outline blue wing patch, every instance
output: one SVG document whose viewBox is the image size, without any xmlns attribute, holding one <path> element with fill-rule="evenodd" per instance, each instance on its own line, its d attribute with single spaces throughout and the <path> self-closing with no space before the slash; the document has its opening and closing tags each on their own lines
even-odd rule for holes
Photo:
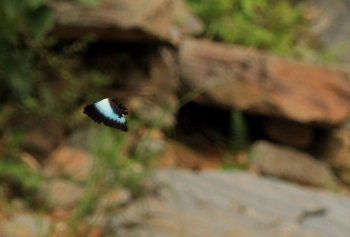
<svg viewBox="0 0 350 237">
<path fill-rule="evenodd" d="M 121 114 L 120 115 L 113 110 L 110 102 L 109 99 L 104 99 L 94 104 L 97 110 L 103 115 L 107 118 L 108 118 L 122 124 L 126 121 L 124 116 L 125 115 Z"/>
<path fill-rule="evenodd" d="M 119 103 L 112 99 L 107 98 L 95 103 L 85 106 L 84 111 L 85 115 L 86 114 L 97 123 L 102 123 L 107 126 L 117 128 L 123 131 L 127 131 L 128 129 L 127 122 L 125 116 L 128 112 L 125 106 L 120 103 Z"/>
</svg>

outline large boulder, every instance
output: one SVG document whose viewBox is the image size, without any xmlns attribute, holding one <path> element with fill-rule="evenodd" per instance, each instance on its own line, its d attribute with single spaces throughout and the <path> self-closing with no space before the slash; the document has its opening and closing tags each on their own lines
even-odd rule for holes
<svg viewBox="0 0 350 237">
<path fill-rule="evenodd" d="M 336 183 L 335 178 L 329 167 L 320 161 L 305 153 L 292 148 L 274 144 L 263 141 L 260 141 L 253 145 L 251 152 L 251 158 L 252 162 L 251 165 L 254 170 L 260 173 L 278 177 L 295 182 L 309 185 L 325 187 L 335 187 Z"/>
<path fill-rule="evenodd" d="M 334 69 L 321 67 L 285 59 L 252 49 L 204 40 L 189 39 L 183 42 L 180 48 L 180 73 L 188 91 L 197 91 L 204 96 L 197 97 L 197 101 L 229 108 L 237 108 L 249 112 L 268 116 L 284 118 L 303 123 L 315 122 L 324 125 L 333 125 L 345 121 L 350 115 L 350 85 L 344 72 Z"/>
<path fill-rule="evenodd" d="M 111 236 L 124 236 L 167 237 L 193 236 L 210 237 L 214 236 L 255 237 L 328 237 L 332 236 L 347 237 L 350 232 L 349 222 L 350 218 L 350 198 L 310 189 L 274 179 L 257 177 L 243 172 L 233 171 L 222 171 L 196 172 L 172 170 L 162 170 L 156 172 L 155 183 L 159 182 L 163 184 L 158 191 L 159 196 L 148 196 L 140 201 L 132 204 L 125 208 L 119 216 L 111 215 L 108 224 L 107 229 Z"/>
<path fill-rule="evenodd" d="M 177 44 L 181 39 L 184 34 L 193 34 L 200 33 L 203 27 L 199 19 L 192 15 L 186 3 L 182 0 L 100 0 L 97 6 L 90 6 L 64 1 L 55 1 L 50 4 L 54 11 L 56 18 L 55 34 L 63 38 L 74 39 L 92 33 L 97 35 L 101 39 L 113 41 L 160 42 L 167 42 L 173 44 Z"/>
</svg>

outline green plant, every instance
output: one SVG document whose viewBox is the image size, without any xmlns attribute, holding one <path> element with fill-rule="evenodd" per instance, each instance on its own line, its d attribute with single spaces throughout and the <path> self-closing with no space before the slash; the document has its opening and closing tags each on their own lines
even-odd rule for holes
<svg viewBox="0 0 350 237">
<path fill-rule="evenodd" d="M 0 156 L 0 179 L 1 183 L 0 188 L 3 194 L 7 194 L 10 196 L 17 196 L 27 201 L 31 204 L 35 204 L 35 195 L 33 195 L 40 187 L 43 182 L 43 177 L 38 170 L 33 170 L 30 166 L 23 162 L 20 157 L 24 155 L 22 154 L 21 148 L 23 141 L 23 133 L 17 132 L 7 136 L 5 143 L 7 148 L 6 153 L 2 156 Z"/>
<path fill-rule="evenodd" d="M 36 195 L 35 195 L 43 183 L 44 179 L 40 172 L 33 170 L 29 166 L 22 162 L 16 157 L 2 157 L 0 160 L 0 180 L 2 184 L 0 188 L 2 191 L 0 195 L 5 195 L 11 198 L 15 197 L 19 198 L 23 198 L 28 204 L 32 205 L 36 205 L 38 202 Z"/>
<path fill-rule="evenodd" d="M 49 6 L 50 0 L 35 0 L 31 1 L 13 0 L 4 0 L 0 5 L 0 78 L 1 83 L 0 92 L 0 128 L 10 128 L 12 123 L 16 118 L 26 116 L 29 120 L 28 114 L 34 115 L 33 120 L 38 120 L 38 117 L 58 119 L 65 118 L 69 112 L 70 106 L 56 106 L 59 104 L 64 104 L 69 105 L 76 102 L 84 89 L 91 84 L 96 84 L 96 78 L 105 76 L 93 69 L 83 73 L 79 71 L 80 61 L 79 54 L 84 51 L 85 47 L 91 40 L 89 37 L 87 40 L 79 40 L 73 43 L 70 48 L 75 50 L 66 50 L 62 52 L 55 51 L 56 40 L 48 34 L 54 25 L 54 18 L 53 13 Z M 87 83 L 81 83 L 71 79 L 79 76 L 86 78 Z M 87 4 L 93 4 L 98 0 L 70 0 Z M 53 93 L 53 91 L 62 89 L 61 93 Z M 56 110 L 59 108 L 63 110 Z"/>
<path fill-rule="evenodd" d="M 237 169 L 241 170 L 247 168 L 249 161 L 247 150 L 250 142 L 249 133 L 249 129 L 246 120 L 241 110 L 231 110 L 230 129 L 230 143 L 229 149 L 224 149 L 222 153 L 223 160 L 223 164 L 222 168 L 227 169 Z"/>
<path fill-rule="evenodd" d="M 84 218 L 95 211 L 102 196 L 112 189 L 119 188 L 125 189 L 136 195 L 143 192 L 142 184 L 150 171 L 149 163 L 146 160 L 136 156 L 130 156 L 127 150 L 129 141 L 128 139 L 129 133 L 123 133 L 110 128 L 94 124 L 90 127 L 88 136 L 89 144 L 89 148 L 94 157 L 94 162 L 92 171 L 85 185 L 85 189 L 84 194 L 81 200 L 78 204 L 74 212 L 73 221 L 71 222 L 73 231 L 78 235 L 79 233 L 78 227 Z M 129 124 L 133 124 L 131 127 L 135 130 L 137 126 L 134 121 L 129 121 Z M 143 140 L 146 138 L 140 138 Z"/>
<path fill-rule="evenodd" d="M 232 146 L 233 150 L 241 150 L 245 148 L 249 145 L 249 129 L 243 114 L 242 111 L 236 110 L 232 110 L 231 113 L 231 132 Z"/>
<path fill-rule="evenodd" d="M 267 50 L 271 50 L 277 53 L 286 55 L 301 56 L 303 48 L 315 48 L 306 30 L 307 21 L 304 16 L 304 8 L 302 4 L 295 4 L 288 0 L 192 0 L 188 0 L 193 9 L 202 19 L 206 26 L 206 34 L 215 39 L 222 40 L 226 42 L 240 44 Z"/>
</svg>

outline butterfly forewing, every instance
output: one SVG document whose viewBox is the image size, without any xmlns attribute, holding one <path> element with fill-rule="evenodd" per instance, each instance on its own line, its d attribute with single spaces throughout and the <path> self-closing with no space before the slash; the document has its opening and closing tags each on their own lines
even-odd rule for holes
<svg viewBox="0 0 350 237">
<path fill-rule="evenodd" d="M 98 123 L 102 123 L 107 126 L 117 128 L 123 131 L 127 131 L 128 129 L 127 121 L 124 115 L 128 114 L 127 108 L 122 104 L 111 99 L 107 98 L 93 104 L 87 105 L 84 109 L 84 113 L 88 115 L 91 119 Z"/>
</svg>

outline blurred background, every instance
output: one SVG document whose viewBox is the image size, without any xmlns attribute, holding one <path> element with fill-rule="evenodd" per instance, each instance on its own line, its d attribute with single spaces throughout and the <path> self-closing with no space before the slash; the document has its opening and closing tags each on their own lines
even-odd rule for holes
<svg viewBox="0 0 350 237">
<path fill-rule="evenodd" d="M 314 236 L 346 237 L 350 232 L 350 86 L 349 75 L 350 50 L 350 2 L 346 0 L 80 0 L 56 1 L 52 0 L 1 0 L 0 8 L 0 237 L 83 236 L 95 237 L 106 236 Z M 115 98 L 128 107 L 128 133 L 96 124 L 83 114 L 83 107 L 107 97 Z"/>
</svg>

